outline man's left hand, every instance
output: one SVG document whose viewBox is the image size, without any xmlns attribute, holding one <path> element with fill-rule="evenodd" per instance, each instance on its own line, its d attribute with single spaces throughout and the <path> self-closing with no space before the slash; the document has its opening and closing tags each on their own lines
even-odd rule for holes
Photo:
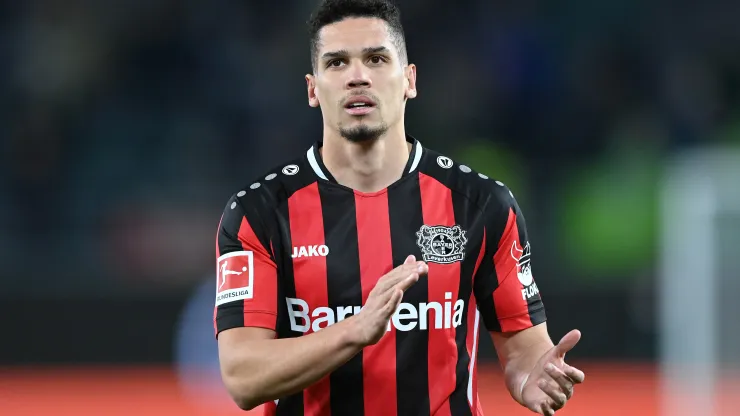
<svg viewBox="0 0 740 416">
<path fill-rule="evenodd" d="M 560 410 L 573 395 L 575 385 L 584 382 L 585 376 L 583 372 L 565 363 L 564 358 L 566 353 L 577 344 L 581 337 L 580 331 L 574 330 L 564 336 L 559 343 L 545 353 L 539 360 L 522 386 L 521 395 L 523 404 L 529 409 L 540 414 L 550 416 L 554 415 L 556 410 Z"/>
</svg>

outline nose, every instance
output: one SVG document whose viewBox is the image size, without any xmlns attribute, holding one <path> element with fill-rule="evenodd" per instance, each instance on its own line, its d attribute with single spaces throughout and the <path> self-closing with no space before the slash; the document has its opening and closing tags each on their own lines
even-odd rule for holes
<svg viewBox="0 0 740 416">
<path fill-rule="evenodd" d="M 367 68 L 364 65 L 355 63 L 350 69 L 350 71 L 348 71 L 349 77 L 346 83 L 346 89 L 366 88 L 370 88 L 372 84 Z"/>
</svg>

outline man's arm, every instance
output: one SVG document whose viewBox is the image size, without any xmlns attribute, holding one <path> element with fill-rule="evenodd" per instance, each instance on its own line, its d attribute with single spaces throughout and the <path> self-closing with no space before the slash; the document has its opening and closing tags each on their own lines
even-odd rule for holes
<svg viewBox="0 0 740 416">
<path fill-rule="evenodd" d="M 389 319 L 399 306 L 404 292 L 419 279 L 420 274 L 425 274 L 428 270 L 426 264 L 417 261 L 410 255 L 405 263 L 382 277 L 371 292 L 365 305 L 359 314 L 311 334 L 295 338 L 275 339 L 275 332 L 264 328 L 237 328 L 222 332 L 218 338 L 219 356 L 223 381 L 236 403 L 243 409 L 251 409 L 263 403 L 293 394 L 313 384 L 346 362 L 366 346 L 377 343 L 386 332 Z"/>
<path fill-rule="evenodd" d="M 474 279 L 474 289 L 477 303 L 486 329 L 491 332 L 494 344 L 505 374 L 506 385 L 511 395 L 516 401 L 534 412 L 549 415 L 564 405 L 572 393 L 573 384 L 583 381 L 583 373 L 566 365 L 563 360 L 564 356 L 578 341 L 581 333 L 574 331 L 565 336 L 557 346 L 553 346 L 547 331 L 545 311 L 533 273 L 532 249 L 529 240 L 525 219 L 512 193 L 498 181 L 492 188 L 491 197 L 485 209 L 486 227 L 485 256 Z"/>
<path fill-rule="evenodd" d="M 580 332 L 576 330 L 570 332 L 556 345 L 552 344 L 545 323 L 515 333 L 505 334 L 492 332 L 492 338 L 504 371 L 506 384 L 513 398 L 522 405 L 535 412 L 549 416 L 554 415 L 556 410 L 562 408 L 573 395 L 574 385 L 584 382 L 585 376 L 583 372 L 565 363 L 564 358 L 566 353 L 572 349 L 580 339 Z"/>
<path fill-rule="evenodd" d="M 547 332 L 546 322 L 517 332 L 506 333 L 491 332 L 491 336 L 502 368 L 504 372 L 506 385 L 511 395 L 518 403 L 523 404 L 521 396 L 521 388 L 541 357 L 554 346 Z"/>
<path fill-rule="evenodd" d="M 232 397 L 240 408 L 248 410 L 270 400 L 290 395 L 314 383 L 352 358 L 362 348 L 355 331 L 351 327 L 354 320 L 350 318 L 312 334 L 296 338 L 275 339 L 275 332 L 264 328 L 248 327 L 231 329 L 220 334 L 218 341 L 219 355 L 223 382 Z"/>
<path fill-rule="evenodd" d="M 278 305 L 285 301 L 278 296 L 279 270 L 273 254 L 273 241 L 264 218 L 269 216 L 269 212 L 253 194 L 240 193 L 230 199 L 224 211 L 217 234 L 217 294 L 214 315 L 214 328 L 218 343 L 221 371 L 224 384 L 238 405 L 244 409 L 250 409 L 268 401 L 281 398 L 306 388 L 349 360 L 364 347 L 378 342 L 386 332 L 389 319 L 400 304 L 404 291 L 428 271 L 426 264 L 409 255 L 404 263 L 379 279 L 359 314 L 308 335 L 289 339 L 276 339 Z"/>
<path fill-rule="evenodd" d="M 357 329 L 351 327 L 356 323 L 356 319 L 350 318 L 309 335 L 295 338 L 275 339 L 275 332 L 264 328 L 248 327 L 231 329 L 222 333 L 218 338 L 219 357 L 223 382 L 234 400 L 240 408 L 248 410 L 266 402 L 295 393 L 311 385 L 349 360 L 362 348 Z"/>
</svg>

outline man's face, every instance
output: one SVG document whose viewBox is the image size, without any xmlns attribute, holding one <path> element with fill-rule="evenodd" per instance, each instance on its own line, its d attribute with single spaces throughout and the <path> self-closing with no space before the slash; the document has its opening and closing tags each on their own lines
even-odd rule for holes
<svg viewBox="0 0 740 416">
<path fill-rule="evenodd" d="M 385 21 L 373 18 L 351 18 L 323 27 L 319 34 L 319 45 L 315 75 L 306 75 L 310 106 L 321 107 L 325 125 L 337 131 L 350 141 L 361 142 L 378 138 L 391 127 L 402 121 L 405 108 L 405 100 L 416 96 L 415 67 L 402 62 Z"/>
</svg>

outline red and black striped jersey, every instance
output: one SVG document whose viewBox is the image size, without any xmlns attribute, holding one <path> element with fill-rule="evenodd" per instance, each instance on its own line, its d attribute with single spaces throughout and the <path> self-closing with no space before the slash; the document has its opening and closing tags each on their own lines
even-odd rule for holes
<svg viewBox="0 0 740 416">
<path fill-rule="evenodd" d="M 251 326 L 275 330 L 278 338 L 305 336 L 358 313 L 378 279 L 413 254 L 429 264 L 429 272 L 407 291 L 383 338 L 375 345 L 365 348 L 341 368 L 299 393 L 265 405 L 265 415 L 482 415 L 477 392 L 476 362 L 480 320 L 488 331 L 517 331 L 545 322 L 544 308 L 531 271 L 531 252 L 523 215 L 508 187 L 427 148 L 409 136 L 413 148 L 401 179 L 376 193 L 362 193 L 337 183 L 322 163 L 318 142 L 303 157 L 276 168 L 233 195 L 224 210 L 217 236 L 217 292 L 214 322 L 216 335 L 229 328 Z"/>
</svg>

